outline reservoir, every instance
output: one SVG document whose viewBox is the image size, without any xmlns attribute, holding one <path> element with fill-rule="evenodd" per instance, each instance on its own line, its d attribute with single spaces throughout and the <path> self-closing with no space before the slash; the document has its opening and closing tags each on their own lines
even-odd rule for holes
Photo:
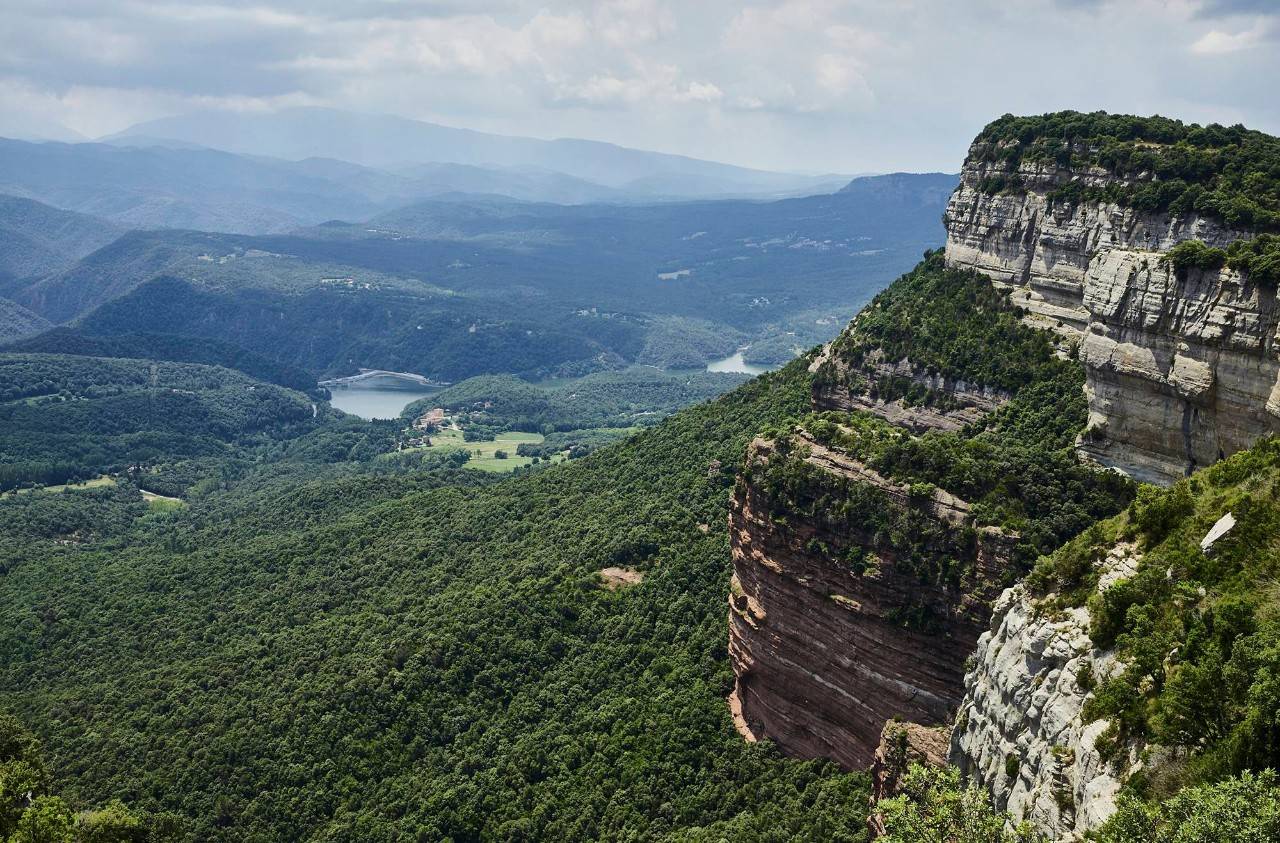
<svg viewBox="0 0 1280 843">
<path fill-rule="evenodd" d="M 407 405 L 440 390 L 421 387 L 407 388 L 390 388 L 382 386 L 372 386 L 353 385 L 330 387 L 332 406 L 347 413 L 369 420 L 397 418 Z"/>
<path fill-rule="evenodd" d="M 709 363 L 705 369 L 709 372 L 740 373 L 756 376 L 770 371 L 770 367 L 750 364 L 745 362 L 743 358 L 743 350 L 739 350 L 731 356 Z"/>
</svg>

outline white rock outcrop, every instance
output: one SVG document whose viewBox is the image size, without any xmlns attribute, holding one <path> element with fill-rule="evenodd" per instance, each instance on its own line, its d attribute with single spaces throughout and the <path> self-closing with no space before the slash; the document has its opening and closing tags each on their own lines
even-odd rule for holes
<svg viewBox="0 0 1280 843">
<path fill-rule="evenodd" d="M 1104 719 L 1085 724 L 1081 714 L 1092 685 L 1120 670 L 1113 654 L 1095 649 L 1088 635 L 1089 613 L 1082 606 L 1056 613 L 1040 612 L 1021 584 L 1005 591 L 994 606 L 992 629 L 980 638 L 972 667 L 966 674 L 966 694 L 959 708 L 952 737 L 950 760 L 971 781 L 990 790 L 997 808 L 1009 811 L 1015 821 L 1027 820 L 1052 840 L 1076 840 L 1106 820 L 1114 812 L 1116 795 L 1136 761 L 1135 747 L 1116 767 L 1102 759 L 1093 744 L 1109 724 Z M 1132 545 L 1121 544 L 1100 563 L 1099 590 L 1134 574 L 1137 562 Z"/>
<path fill-rule="evenodd" d="M 946 212 L 948 265 L 977 269 L 1008 290 L 1013 302 L 1026 310 L 1028 323 L 1053 330 L 1079 348 L 1086 371 L 1090 424 L 1080 448 L 1088 457 L 1145 481 L 1165 484 L 1247 447 L 1263 435 L 1280 432 L 1280 307 L 1277 292 L 1228 269 L 1176 272 L 1161 258 L 1177 242 L 1196 238 L 1218 248 L 1251 235 L 1203 217 L 1153 214 L 1102 202 L 1069 203 L 1050 199 L 1053 189 L 1071 180 L 1096 185 L 1116 179 L 1101 169 L 1069 170 L 1045 163 L 1022 163 L 1017 173 L 1023 187 L 1018 193 L 984 193 L 979 185 L 998 171 L 983 161 L 983 144 L 974 144 Z"/>
<path fill-rule="evenodd" d="M 1232 512 L 1226 512 L 1213 526 L 1200 543 L 1201 551 L 1206 554 L 1210 554 L 1216 543 L 1230 532 L 1235 526 L 1237 522 Z"/>
</svg>

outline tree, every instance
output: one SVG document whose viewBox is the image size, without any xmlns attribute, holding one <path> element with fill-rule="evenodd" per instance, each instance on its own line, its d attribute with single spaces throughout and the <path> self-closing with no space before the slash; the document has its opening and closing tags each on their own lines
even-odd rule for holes
<svg viewBox="0 0 1280 843">
<path fill-rule="evenodd" d="M 1267 770 L 1257 774 L 1246 772 L 1240 776 L 1212 784 L 1188 788 L 1157 806 L 1129 796 L 1121 799 L 1116 814 L 1102 827 L 1097 838 L 1100 843 L 1135 843 L 1139 841 L 1158 840 L 1168 843 L 1264 843 L 1280 839 L 1280 781 L 1274 771 Z"/>
<path fill-rule="evenodd" d="M 878 809 L 883 815 L 886 833 L 881 839 L 885 843 L 1032 843 L 1039 839 L 1025 822 L 1011 828 L 1008 816 L 995 810 L 987 793 L 974 787 L 962 787 L 958 770 L 954 768 L 936 768 L 913 763 L 902 780 L 900 796 L 879 802 Z"/>
<path fill-rule="evenodd" d="M 65 802 L 59 797 L 42 796 L 36 798 L 22 813 L 18 820 L 15 830 L 7 839 L 7 843 L 70 843 L 75 839 L 73 835 L 73 816 Z"/>
</svg>

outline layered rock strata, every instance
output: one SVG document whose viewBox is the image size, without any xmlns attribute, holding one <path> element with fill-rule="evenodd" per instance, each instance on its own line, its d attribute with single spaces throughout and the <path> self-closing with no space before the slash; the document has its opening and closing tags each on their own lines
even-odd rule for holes
<svg viewBox="0 0 1280 843">
<path fill-rule="evenodd" d="M 1026 310 L 1028 324 L 1051 329 L 1072 342 L 1081 342 L 1092 428 L 1082 443 L 1085 455 L 1146 481 L 1167 483 L 1249 445 L 1263 435 L 1280 431 L 1280 369 L 1276 293 L 1230 270 L 1176 272 L 1161 258 L 1176 243 L 1192 238 L 1220 248 L 1249 234 L 1196 215 L 1152 214 L 1105 202 L 1053 200 L 1053 191 L 1071 181 L 1094 187 L 1118 180 L 1101 168 L 1070 170 L 1050 163 L 1022 161 L 1013 175 L 1022 187 L 1016 192 L 988 193 L 980 186 L 1008 175 L 999 165 L 987 163 L 989 149 L 976 142 L 945 213 L 947 264 L 979 270 L 1008 290 L 1013 302 Z"/>
<path fill-rule="evenodd" d="M 1167 483 L 1252 445 L 1262 435 L 1280 431 L 1280 356 L 1277 349 L 1277 294 L 1230 270 L 1176 272 L 1154 252 L 1113 250 L 1096 255 L 1086 275 L 1083 300 L 1093 319 L 1080 349 L 1086 369 L 1091 422 L 1082 441 L 1083 451 L 1103 464 L 1119 466 L 1143 481 Z"/>
<path fill-rule="evenodd" d="M 1096 255 L 1114 248 L 1163 252 L 1186 239 L 1199 239 L 1213 246 L 1222 246 L 1248 235 L 1197 215 L 1185 217 L 1146 213 L 1110 203 L 1053 201 L 1052 191 L 1072 181 L 1091 187 L 1116 183 L 1118 178 L 1099 167 L 1075 170 L 1040 161 L 1022 161 L 1012 175 L 999 164 L 987 162 L 988 145 L 979 141 L 972 146 L 962 170 L 960 185 L 950 199 L 943 218 L 947 229 L 946 258 L 949 265 L 976 269 L 1011 289 L 1014 302 L 1027 310 L 1034 325 L 1082 334 L 1092 319 L 1083 302 L 1085 277 Z M 1007 179 L 1011 176 L 1022 184 L 1017 192 L 987 193 L 980 186 L 993 179 Z"/>
<path fill-rule="evenodd" d="M 1040 607 L 1021 584 L 1002 593 L 993 610 L 992 629 L 980 638 L 972 668 L 965 678 L 966 694 L 956 718 L 949 758 L 967 778 L 990 791 L 998 808 L 1009 811 L 1015 821 L 1026 820 L 1052 840 L 1075 840 L 1104 821 L 1115 811 L 1115 798 L 1124 780 L 1138 764 L 1137 747 L 1129 747 L 1119 760 L 1105 762 L 1094 747 L 1096 738 L 1108 728 L 1108 720 L 1085 723 L 1081 714 L 1095 684 L 1119 669 L 1113 654 L 1094 648 L 1088 635 L 1089 613 L 1083 606 L 1051 612 Z M 1132 545 L 1122 543 L 1101 562 L 1100 591 L 1135 572 L 1138 559 Z"/>
<path fill-rule="evenodd" d="M 908 359 L 890 362 L 874 351 L 856 372 L 850 371 L 846 362 L 823 351 L 811 366 L 811 371 L 822 373 L 814 379 L 813 404 L 817 410 L 861 411 L 873 414 L 916 433 L 932 430 L 952 431 L 976 421 L 1008 400 L 1010 396 L 1002 391 L 928 372 Z M 910 404 L 902 398 L 887 399 L 878 395 L 877 384 L 884 381 L 904 381 L 918 386 L 932 396 L 941 397 L 938 403 Z"/>
<path fill-rule="evenodd" d="M 840 497 L 872 489 L 877 507 L 907 511 L 936 530 L 936 541 L 946 546 L 945 554 L 968 554 L 965 573 L 946 582 L 924 581 L 884 528 L 849 523 L 825 512 L 790 518 L 793 504 L 776 499 L 760 480 L 770 460 L 778 457 L 778 443 L 757 438 L 749 449 L 746 469 L 731 502 L 730 525 L 734 570 L 730 598 L 730 653 L 737 677 L 730 705 L 740 731 L 750 739 L 767 736 L 792 756 L 831 758 L 847 769 L 865 769 L 871 763 L 886 720 L 896 717 L 928 725 L 948 722 L 963 693 L 963 663 L 987 625 L 990 601 L 998 590 L 995 583 L 1006 568 L 1014 538 L 994 528 L 972 529 L 969 504 L 935 488 L 928 496 L 883 477 L 851 457 L 800 436 L 789 445 L 816 475 L 807 492 L 837 509 Z"/>
</svg>

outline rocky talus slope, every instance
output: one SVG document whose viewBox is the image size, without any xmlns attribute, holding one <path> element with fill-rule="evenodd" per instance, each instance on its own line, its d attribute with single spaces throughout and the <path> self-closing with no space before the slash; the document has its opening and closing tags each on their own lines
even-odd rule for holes
<svg viewBox="0 0 1280 843">
<path fill-rule="evenodd" d="M 1228 269 L 1176 271 L 1160 259 L 1176 243 L 1193 238 L 1218 248 L 1251 235 L 1198 215 L 1155 214 L 1101 201 L 1054 199 L 1054 191 L 1071 182 L 1094 187 L 1116 182 L 1117 177 L 1098 167 L 1069 169 L 1041 161 L 1021 161 L 1012 175 L 1004 170 L 983 141 L 972 147 L 945 215 L 947 264 L 981 271 L 1009 290 L 1012 300 L 1028 312 L 1028 321 L 1082 343 L 1081 358 L 1086 368 L 1091 425 L 1082 447 L 1090 457 L 1145 481 L 1166 483 L 1248 446 L 1260 436 L 1280 430 L 1280 361 L 1276 291 Z M 982 188 L 996 178 L 1020 183 L 1017 191 L 996 192 Z"/>
<path fill-rule="evenodd" d="M 1127 758 L 1114 764 L 1104 761 L 1094 744 L 1110 724 L 1105 718 L 1086 723 L 1081 713 L 1097 682 L 1119 670 L 1114 653 L 1098 650 L 1089 639 L 1089 611 L 1081 606 L 1056 610 L 1033 598 L 1022 584 L 1004 591 L 994 607 L 991 630 L 982 635 L 965 681 L 966 694 L 955 721 L 949 758 L 969 780 L 990 790 L 998 809 L 1007 810 L 1016 821 L 1027 820 L 1052 839 L 1073 839 L 1104 822 L 1115 810 L 1115 796 L 1137 760 L 1136 747 Z M 1132 543 L 1120 543 L 1098 563 L 1100 593 L 1136 570 L 1138 555 Z"/>
<path fill-rule="evenodd" d="M 755 439 L 731 503 L 730 525 L 734 570 L 730 598 L 730 652 L 737 678 L 730 704 L 737 726 L 747 738 L 769 737 L 791 756 L 832 758 L 848 769 L 865 769 L 872 761 L 887 719 L 895 717 L 932 724 L 948 722 L 963 693 L 963 662 L 987 624 L 995 580 L 1008 563 L 1010 537 L 993 528 L 973 530 L 969 504 L 936 488 L 924 494 L 881 476 L 852 457 L 799 434 L 784 442 Z M 969 575 L 950 584 L 926 584 L 892 535 L 913 525 L 918 532 L 933 531 L 938 556 L 968 554 Z M 771 486 L 770 470 L 781 470 L 788 459 L 805 470 L 800 501 Z M 891 512 L 904 516 L 897 529 L 865 519 L 861 512 Z M 860 511 L 849 519 L 829 509 L 831 502 L 858 499 Z"/>
</svg>

